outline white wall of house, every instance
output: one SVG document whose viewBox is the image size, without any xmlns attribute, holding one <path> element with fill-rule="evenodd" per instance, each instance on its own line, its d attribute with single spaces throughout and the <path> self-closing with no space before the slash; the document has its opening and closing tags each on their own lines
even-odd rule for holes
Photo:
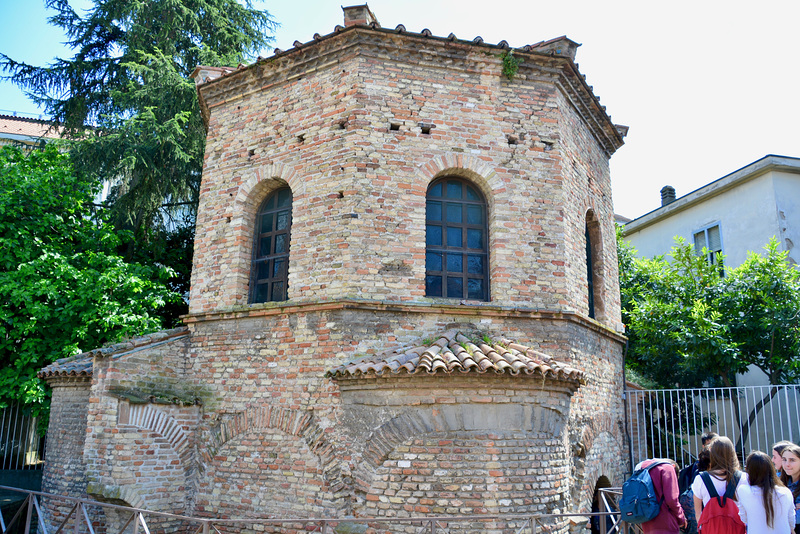
<svg viewBox="0 0 800 534">
<path fill-rule="evenodd" d="M 789 251 L 789 258 L 795 265 L 800 264 L 800 247 L 800 232 L 800 174 L 792 174 L 784 172 L 776 173 L 774 178 L 778 223 L 782 248 Z"/>
<path fill-rule="evenodd" d="M 715 224 L 720 226 L 723 253 L 726 257 L 726 265 L 734 267 L 744 262 L 749 252 L 761 252 L 771 237 L 778 238 L 781 250 L 789 250 L 792 260 L 797 264 L 800 254 L 793 248 L 800 243 L 800 159 L 780 158 L 791 161 L 797 166 L 796 173 L 782 168 L 756 168 L 753 173 L 740 175 L 752 165 L 682 197 L 670 204 L 634 220 L 625 227 L 625 239 L 637 248 L 639 257 L 651 257 L 669 252 L 674 243 L 674 236 L 680 236 L 693 244 L 693 234 Z"/>
</svg>

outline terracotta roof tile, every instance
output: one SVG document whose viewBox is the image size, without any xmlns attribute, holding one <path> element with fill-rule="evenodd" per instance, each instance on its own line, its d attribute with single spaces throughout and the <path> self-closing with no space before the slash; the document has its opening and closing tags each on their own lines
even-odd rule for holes
<svg viewBox="0 0 800 534">
<path fill-rule="evenodd" d="M 60 137 L 60 129 L 54 126 L 52 122 L 36 119 L 10 116 L 8 115 L 0 115 L 0 135 L 16 135 L 37 138 L 43 138 L 56 139 Z"/>
<path fill-rule="evenodd" d="M 91 350 L 71 357 L 58 360 L 40 370 L 38 374 L 39 378 L 48 378 L 56 376 L 91 376 L 94 356 L 103 358 L 136 350 L 140 350 L 144 347 L 180 337 L 187 336 L 189 332 L 187 327 L 179 327 L 174 329 L 161 331 L 131 339 L 105 347 Z"/>
<path fill-rule="evenodd" d="M 375 356 L 369 356 L 347 363 L 329 371 L 326 376 L 336 379 L 408 374 L 424 374 L 486 373 L 491 372 L 516 376 L 537 376 L 560 381 L 585 383 L 584 372 L 556 361 L 545 354 L 507 339 L 497 341 L 472 339 L 457 330 L 449 330 L 440 335 L 433 343 L 421 346 L 401 349 Z"/>
<path fill-rule="evenodd" d="M 60 359 L 39 371 L 38 376 L 41 378 L 47 378 L 55 376 L 67 377 L 92 376 L 93 356 L 89 353 L 83 353 L 67 358 Z"/>
</svg>

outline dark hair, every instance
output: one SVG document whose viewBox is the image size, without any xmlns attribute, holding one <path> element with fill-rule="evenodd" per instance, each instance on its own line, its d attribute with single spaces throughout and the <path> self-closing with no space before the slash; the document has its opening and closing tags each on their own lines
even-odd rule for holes
<svg viewBox="0 0 800 534">
<path fill-rule="evenodd" d="M 711 441 L 718 437 L 719 437 L 717 433 L 713 432 L 706 432 L 708 433 L 703 433 L 701 436 L 701 443 L 704 447 L 705 446 Z"/>
<path fill-rule="evenodd" d="M 789 444 L 784 447 L 782 453 L 789 452 L 799 459 L 800 459 L 800 446 L 793 444 Z M 788 487 L 792 480 L 791 476 L 787 474 L 785 469 L 781 469 L 781 482 Z M 793 497 L 796 500 L 800 495 L 800 484 L 797 484 L 792 491 Z"/>
<path fill-rule="evenodd" d="M 762 492 L 763 505 L 765 510 L 767 525 L 772 529 L 774 517 L 773 494 L 779 482 L 777 478 L 775 468 L 769 456 L 761 451 L 753 451 L 748 456 L 746 460 L 746 470 L 748 477 L 750 486 L 755 486 L 761 488 Z"/>
<path fill-rule="evenodd" d="M 794 445 L 794 443 L 790 441 L 783 440 L 778 442 L 773 445 L 772 450 L 776 451 L 780 456 L 786 447 L 790 445 Z"/>
<path fill-rule="evenodd" d="M 710 465 L 710 452 L 706 447 L 698 453 L 698 471 L 707 471 Z"/>
</svg>

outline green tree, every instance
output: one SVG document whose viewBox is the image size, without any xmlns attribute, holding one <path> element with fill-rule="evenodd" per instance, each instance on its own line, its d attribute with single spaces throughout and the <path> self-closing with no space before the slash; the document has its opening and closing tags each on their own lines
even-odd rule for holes
<svg viewBox="0 0 800 534">
<path fill-rule="evenodd" d="M 0 150 L 0 363 L 0 402 L 17 401 L 27 404 L 46 404 L 45 389 L 36 374 L 42 367 L 56 360 L 127 337 L 160 329 L 159 309 L 180 297 L 164 285 L 173 272 L 165 267 L 159 268 L 124 262 L 115 252 L 121 237 L 93 209 L 92 203 L 98 184 L 80 177 L 74 173 L 68 156 L 49 146 L 43 150 L 26 155 L 17 149 L 6 147 Z"/>
<path fill-rule="evenodd" d="M 623 320 L 626 324 L 629 341 L 627 364 L 632 371 L 663 387 L 698 387 L 706 383 L 732 386 L 734 376 L 747 370 L 749 365 L 755 365 L 767 374 L 773 384 L 789 383 L 800 377 L 800 331 L 797 324 L 800 311 L 800 286 L 797 269 L 787 263 L 785 253 L 777 252 L 777 242 L 769 243 L 765 257 L 752 253 L 743 265 L 723 271 L 720 265 L 709 265 L 703 256 L 696 255 L 692 246 L 677 238 L 671 253 L 671 262 L 662 256 L 651 259 L 636 258 L 633 250 L 618 237 Z"/>
<path fill-rule="evenodd" d="M 47 67 L 27 65 L 0 53 L 0 68 L 54 119 L 76 141 L 70 148 L 77 174 L 113 185 L 108 200 L 111 207 L 111 220 L 118 229 L 132 229 L 136 238 L 123 245 L 125 259 L 153 262 L 169 260 L 179 272 L 188 272 L 191 264 L 191 242 L 177 254 L 162 254 L 168 241 L 187 243 L 183 236 L 194 227 L 206 135 L 200 112 L 194 82 L 188 77 L 197 65 L 221 66 L 237 64 L 255 55 L 272 40 L 268 33 L 276 26 L 268 12 L 254 8 L 251 0 L 93 0 L 93 6 L 82 17 L 64 0 L 46 0 L 46 6 L 55 12 L 48 21 L 63 29 L 75 54 L 71 59 L 57 59 Z M 182 289 L 188 292 L 188 276 Z"/>
<path fill-rule="evenodd" d="M 751 253 L 743 264 L 729 273 L 722 282 L 722 291 L 719 301 L 719 310 L 743 359 L 759 367 L 769 378 L 771 384 L 783 384 L 794 383 L 800 376 L 800 271 L 788 263 L 788 251 L 779 252 L 777 240 L 772 239 L 765 248 L 766 253 L 762 255 Z"/>
</svg>

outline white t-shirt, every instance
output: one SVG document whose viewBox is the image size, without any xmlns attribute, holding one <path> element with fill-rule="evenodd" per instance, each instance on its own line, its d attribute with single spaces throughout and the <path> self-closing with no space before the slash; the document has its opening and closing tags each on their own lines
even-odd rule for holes
<svg viewBox="0 0 800 534">
<path fill-rule="evenodd" d="M 737 489 L 739 512 L 742 521 L 746 524 L 749 533 L 766 534 L 792 534 L 796 522 L 793 498 L 791 492 L 788 488 L 781 486 L 776 487 L 772 497 L 774 514 L 773 521 L 773 528 L 767 527 L 766 516 L 762 496 L 762 491 L 760 487 L 747 484 L 740 484 Z"/>
<path fill-rule="evenodd" d="M 702 479 L 702 472 L 695 477 L 695 478 L 691 485 L 691 488 L 695 497 L 702 499 L 703 505 L 705 507 L 711 498 L 711 497 Z M 727 487 L 727 482 L 724 480 L 717 477 L 710 473 L 708 473 L 713 483 L 718 495 L 723 496 Z M 741 473 L 741 476 L 739 486 L 744 483 L 748 483 L 749 484 L 746 473 Z"/>
</svg>

